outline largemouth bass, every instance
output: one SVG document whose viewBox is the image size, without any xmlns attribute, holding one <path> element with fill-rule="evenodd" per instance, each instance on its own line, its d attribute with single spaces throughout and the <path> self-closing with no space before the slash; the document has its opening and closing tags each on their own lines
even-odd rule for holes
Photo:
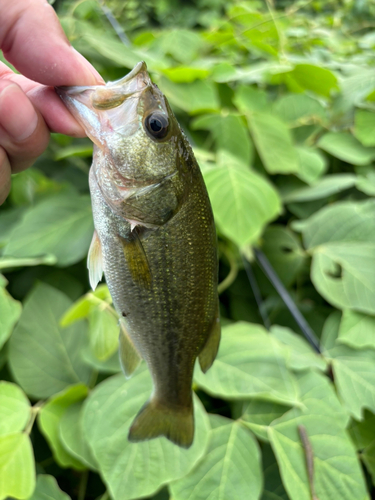
<svg viewBox="0 0 375 500">
<path fill-rule="evenodd" d="M 178 445 L 186 448 L 192 445 L 194 434 L 192 379 L 196 357 L 205 373 L 214 361 L 219 346 L 220 330 L 217 284 L 217 243 L 213 216 L 204 181 L 190 145 L 179 125 L 165 97 L 149 77 L 145 62 L 140 62 L 124 79 L 102 86 L 57 88 L 58 93 L 68 108 L 84 128 L 94 144 L 93 162 L 90 170 L 89 179 L 95 230 L 88 257 L 90 283 L 94 290 L 103 272 L 116 309 L 120 317 L 120 357 L 125 376 L 130 376 L 142 358 L 146 361 L 153 380 L 154 390 L 151 398 L 139 412 L 129 430 L 129 441 L 138 441 L 164 436 Z"/>
</svg>

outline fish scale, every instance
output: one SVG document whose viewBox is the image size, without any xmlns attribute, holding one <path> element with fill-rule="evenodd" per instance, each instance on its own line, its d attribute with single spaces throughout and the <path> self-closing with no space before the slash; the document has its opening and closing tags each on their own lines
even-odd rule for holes
<svg viewBox="0 0 375 500">
<path fill-rule="evenodd" d="M 194 422 L 191 386 L 195 361 L 198 356 L 203 372 L 210 367 L 217 353 L 220 336 L 217 278 L 218 267 L 216 234 L 212 212 L 205 184 L 191 147 L 161 91 L 151 82 L 144 63 L 139 63 L 125 79 L 103 86 L 58 89 L 58 93 L 94 142 L 94 155 L 89 179 L 95 230 L 88 258 L 90 283 L 95 287 L 103 271 L 116 310 L 120 317 L 120 357 L 125 374 L 130 377 L 141 357 L 145 360 L 152 376 L 154 389 L 150 399 L 139 412 L 129 430 L 129 440 L 136 441 L 164 436 L 180 446 L 189 447 L 193 442 Z M 82 113 L 82 106 L 89 110 Z"/>
</svg>

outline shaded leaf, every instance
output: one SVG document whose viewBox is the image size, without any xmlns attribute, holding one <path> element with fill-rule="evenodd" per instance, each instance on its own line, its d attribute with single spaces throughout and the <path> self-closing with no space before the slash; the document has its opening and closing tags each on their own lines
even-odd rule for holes
<svg viewBox="0 0 375 500">
<path fill-rule="evenodd" d="M 243 403 L 243 413 L 240 418 L 244 425 L 246 425 L 260 440 L 268 442 L 268 428 L 271 423 L 278 418 L 279 418 L 291 408 L 287 406 L 276 403 L 265 401 L 252 400 L 248 402 Z"/>
<path fill-rule="evenodd" d="M 304 202 L 311 201 L 327 197 L 345 190 L 355 185 L 357 180 L 357 176 L 352 174 L 336 174 L 334 175 L 325 175 L 322 179 L 317 181 L 311 186 L 300 188 L 288 193 L 283 198 L 284 203 L 296 202 Z"/>
<path fill-rule="evenodd" d="M 81 348 L 86 345 L 88 341 L 85 328 L 82 324 L 74 324 L 65 329 L 59 328 L 59 321 L 62 315 L 72 303 L 61 291 L 42 283 L 35 287 L 26 300 L 20 320 L 9 342 L 9 359 L 10 367 L 16 380 L 26 393 L 37 398 L 46 398 L 62 390 L 70 385 L 81 382 L 88 383 L 91 375 L 91 369 L 84 363 L 79 354 Z"/>
<path fill-rule="evenodd" d="M 335 157 L 354 165 L 365 165 L 371 162 L 375 157 L 375 148 L 367 148 L 360 143 L 356 138 L 349 133 L 345 132 L 329 132 L 320 138 L 318 142 L 318 146 Z"/>
<path fill-rule="evenodd" d="M 60 489 L 56 480 L 53 476 L 45 474 L 38 474 L 37 479 L 36 486 L 33 495 L 27 500 L 71 500 L 71 497 L 65 493 Z"/>
<path fill-rule="evenodd" d="M 375 146 L 375 135 L 374 131 L 375 129 L 375 113 L 365 110 L 361 109 L 357 109 L 355 115 L 355 123 L 353 132 L 355 136 L 364 146 L 368 147 Z"/>
<path fill-rule="evenodd" d="M 297 146 L 296 149 L 298 157 L 299 163 L 299 170 L 296 175 L 302 180 L 308 184 L 312 184 L 320 178 L 327 168 L 327 164 L 326 160 L 322 154 L 316 149 L 303 146 Z"/>
<path fill-rule="evenodd" d="M 346 345 L 355 349 L 368 348 L 375 348 L 375 317 L 350 310 L 344 310 L 340 326 L 338 341 Z"/>
<path fill-rule="evenodd" d="M 0 284 L 0 349 L 1 349 L 10 336 L 16 323 L 20 317 L 22 308 L 21 304 L 17 301 L 9 294 L 5 288 L 6 282 Z"/>
<path fill-rule="evenodd" d="M 216 89 L 212 83 L 213 82 L 199 80 L 189 83 L 175 83 L 165 78 L 162 78 L 158 84 L 163 90 L 163 92 L 167 97 L 171 104 L 177 106 L 183 110 L 191 113 L 195 113 L 207 111 L 215 111 L 220 108 Z"/>
</svg>

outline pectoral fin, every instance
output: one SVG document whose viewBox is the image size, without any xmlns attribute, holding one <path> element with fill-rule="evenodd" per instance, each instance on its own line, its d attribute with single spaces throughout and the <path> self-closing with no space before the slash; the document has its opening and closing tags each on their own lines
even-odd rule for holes
<svg viewBox="0 0 375 500">
<path fill-rule="evenodd" d="M 219 346 L 221 334 L 221 329 L 219 311 L 219 306 L 217 309 L 217 313 L 214 320 L 211 331 L 205 345 L 199 355 L 199 361 L 201 369 L 205 373 L 211 366 L 217 354 Z"/>
<path fill-rule="evenodd" d="M 119 349 L 120 362 L 123 370 L 126 377 L 129 378 L 138 366 L 141 360 L 141 358 L 136 349 L 127 332 L 125 323 L 123 319 L 120 319 Z"/>
<path fill-rule="evenodd" d="M 103 260 L 102 255 L 101 244 L 98 235 L 95 229 L 93 236 L 91 244 L 89 249 L 87 261 L 87 265 L 89 272 L 89 280 L 91 288 L 95 290 L 98 283 L 101 281 L 103 273 Z"/>
<path fill-rule="evenodd" d="M 124 255 L 127 262 L 134 283 L 142 286 L 146 288 L 150 288 L 152 279 L 148 261 L 143 247 L 138 234 L 135 229 L 130 235 L 132 235 L 132 239 L 130 240 L 120 237 L 123 247 Z"/>
</svg>

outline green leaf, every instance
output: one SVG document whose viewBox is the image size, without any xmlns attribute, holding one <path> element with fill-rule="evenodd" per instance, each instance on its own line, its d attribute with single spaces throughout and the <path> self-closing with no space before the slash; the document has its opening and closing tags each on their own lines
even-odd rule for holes
<svg viewBox="0 0 375 500">
<path fill-rule="evenodd" d="M 16 385 L 12 383 L 4 381 L 0 381 L 0 436 L 17 432 L 24 429 L 30 417 L 30 405 L 29 401 L 21 389 Z"/>
<path fill-rule="evenodd" d="M 371 475 L 373 484 L 375 483 L 375 440 L 372 444 L 367 447 L 361 455 L 361 457 Z"/>
<path fill-rule="evenodd" d="M 60 321 L 61 326 L 65 327 L 81 319 L 89 317 L 90 310 L 100 305 L 105 301 L 107 305 L 112 302 L 112 301 L 107 285 L 99 285 L 95 291 L 91 291 L 79 299 L 67 310 L 63 316 Z"/>
<path fill-rule="evenodd" d="M 298 391 L 294 377 L 287 369 L 285 357 L 285 351 L 282 346 L 270 336 L 264 328 L 259 325 L 241 322 L 230 325 L 224 326 L 222 330 L 222 336 L 218 354 L 213 365 L 207 373 L 203 374 L 197 365 L 195 373 L 195 381 L 203 389 L 213 396 L 234 399 L 254 398 L 286 404 L 298 404 Z"/>
<path fill-rule="evenodd" d="M 58 259 L 54 255 L 48 254 L 47 255 L 40 257 L 23 258 L 13 257 L 0 257 L 0 269 L 11 269 L 19 267 L 24 267 L 44 265 L 55 265 Z"/>
<path fill-rule="evenodd" d="M 367 148 L 360 143 L 354 136 L 347 132 L 329 132 L 320 138 L 317 145 L 322 149 L 329 153 L 333 156 L 353 165 L 365 165 L 371 162 L 375 157 L 375 148 Z"/>
<path fill-rule="evenodd" d="M 36 486 L 33 495 L 27 500 L 71 500 L 71 497 L 65 493 L 60 489 L 56 480 L 53 476 L 45 474 L 38 474 L 37 479 Z"/>
<path fill-rule="evenodd" d="M 319 179 L 326 170 L 327 166 L 327 162 L 324 156 L 317 149 L 311 148 L 304 146 L 297 146 L 296 149 L 298 157 L 299 163 L 299 170 L 296 175 L 302 180 L 308 184 L 312 184 Z"/>
<path fill-rule="evenodd" d="M 196 80 L 202 80 L 207 79 L 210 72 L 209 70 L 202 68 L 198 68 L 186 66 L 178 66 L 180 67 L 169 68 L 163 69 L 162 73 L 173 82 L 179 83 L 183 82 L 190 83 Z"/>
<path fill-rule="evenodd" d="M 206 111 L 215 111 L 219 110 L 219 102 L 216 88 L 212 82 L 199 80 L 189 83 L 175 83 L 165 78 L 161 78 L 158 85 L 171 103 L 173 105 L 177 106 L 183 110 L 193 114 L 200 113 Z"/>
<path fill-rule="evenodd" d="M 12 333 L 13 329 L 21 314 L 22 307 L 20 303 L 14 299 L 10 295 L 5 288 L 6 282 L 0 284 L 0 349 L 1 349 Z"/>
<path fill-rule="evenodd" d="M 368 110 L 357 109 L 355 113 L 355 123 L 353 132 L 355 136 L 364 146 L 368 147 L 375 146 L 375 136 L 374 132 L 375 128 L 375 113 L 367 111 Z"/>
<path fill-rule="evenodd" d="M 198 56 L 204 47 L 205 43 L 198 33 L 188 30 L 180 28 L 163 34 L 162 37 L 162 45 L 165 52 L 173 56 L 178 61 L 184 64 L 188 64 Z"/>
<path fill-rule="evenodd" d="M 270 110 L 270 105 L 268 101 L 268 96 L 266 92 L 257 88 L 246 85 L 240 85 L 236 91 L 235 96 L 233 100 L 238 109 L 243 113 L 246 114 L 250 112 L 266 112 Z"/>
<path fill-rule="evenodd" d="M 87 254 L 93 231 L 93 226 L 90 200 L 89 196 L 81 196 L 70 194 L 48 198 L 27 210 L 21 221 L 11 233 L 9 242 L 4 249 L 4 257 L 35 257 L 50 254 L 55 255 L 60 266 L 67 266 L 79 261 Z"/>
<path fill-rule="evenodd" d="M 256 173 L 237 163 L 228 157 L 227 161 L 215 167 L 204 171 L 204 176 L 215 216 L 215 220 L 223 234 L 232 240 L 240 247 L 257 240 L 261 234 L 266 223 L 276 217 L 281 208 L 277 193 L 268 181 Z"/>
<path fill-rule="evenodd" d="M 359 202 L 344 201 L 329 205 L 320 210 L 308 219 L 304 221 L 293 224 L 293 228 L 303 233 L 303 241 L 306 248 L 311 249 L 319 245 L 332 242 L 375 243 L 375 200 L 367 200 Z"/>
<path fill-rule="evenodd" d="M 238 158 L 246 165 L 250 165 L 253 155 L 253 147 L 246 127 L 242 120 L 239 116 L 232 114 L 224 115 L 212 114 L 210 115 L 203 115 L 194 120 L 192 127 L 193 130 L 200 129 L 210 130 L 215 140 L 218 149 L 223 149 L 233 156 Z"/>
<path fill-rule="evenodd" d="M 119 330 L 118 321 L 118 317 L 113 308 L 103 301 L 102 303 L 105 307 L 98 306 L 92 309 L 89 314 L 89 329 L 90 345 L 93 353 L 98 360 L 104 361 L 111 357 L 118 349 Z"/>
<path fill-rule="evenodd" d="M 375 196 L 375 172 L 374 172 L 369 171 L 371 172 L 369 172 L 362 176 L 358 176 L 356 184 L 356 188 L 369 196 Z"/>
<path fill-rule="evenodd" d="M 126 46 L 118 40 L 112 39 L 106 35 L 102 35 L 97 32 L 95 34 L 83 32 L 83 35 L 85 43 L 117 66 L 131 68 L 137 64 L 141 59 L 137 52 Z"/>
<path fill-rule="evenodd" d="M 97 464 L 87 443 L 84 437 L 83 432 L 82 415 L 83 401 L 75 402 L 65 410 L 59 422 L 59 440 L 69 455 L 74 456 L 77 460 L 93 470 L 97 470 Z"/>
<path fill-rule="evenodd" d="M 375 415 L 366 409 L 364 412 L 364 417 L 362 421 L 351 420 L 348 431 L 355 445 L 357 450 L 362 450 L 374 442 L 375 442 Z"/>
<path fill-rule="evenodd" d="M 32 446 L 29 436 L 23 433 L 14 433 L 0 437 L 0 500 L 4 500 L 8 497 L 11 497 L 22 500 L 27 499 L 31 496 L 35 487 L 35 464 Z"/>
<path fill-rule="evenodd" d="M 151 378 L 144 364 L 130 379 L 126 380 L 122 374 L 109 378 L 96 387 L 85 403 L 83 418 L 84 433 L 98 464 L 100 472 L 112 498 L 116 500 L 125 500 L 148 496 L 155 492 L 163 485 L 186 475 L 203 456 L 207 447 L 209 428 L 208 417 L 197 397 L 194 402 L 196 427 L 193 445 L 187 450 L 178 447 L 163 437 L 139 443 L 129 443 L 128 438 L 128 430 L 135 416 L 150 395 L 152 389 Z"/>
<path fill-rule="evenodd" d="M 273 110 L 279 117 L 283 121 L 293 126 L 304 125 L 314 123 L 321 123 L 326 121 L 326 111 L 319 101 L 305 94 L 286 94 L 288 95 L 283 95 L 274 103 Z"/>
<path fill-rule="evenodd" d="M 317 499 L 322 500 L 331 500 L 336 497 L 344 500 L 361 499 L 368 499 L 364 477 L 353 446 L 345 431 L 347 419 L 338 402 L 333 389 L 326 377 L 313 372 L 306 372 L 298 377 L 301 391 L 303 405 L 302 409 L 294 408 L 272 423 L 269 429 L 269 436 L 280 470 L 284 485 L 291 500 L 311 500 L 305 453 L 298 430 L 298 426 L 304 426 L 311 445 L 314 464 L 314 483 Z"/>
<path fill-rule="evenodd" d="M 281 173 L 284 174 L 298 172 L 299 168 L 298 156 L 292 142 L 292 138 L 288 127 L 278 118 L 270 114 L 265 113 L 253 112 L 248 115 L 248 124 L 256 147 L 266 170 L 271 174 Z"/>
<path fill-rule="evenodd" d="M 322 245 L 314 249 L 311 270 L 311 279 L 318 292 L 331 304 L 342 309 L 353 309 L 370 314 L 375 314 L 375 244 L 349 243 L 343 242 Z"/>
<path fill-rule="evenodd" d="M 304 370 L 308 368 L 317 369 L 323 371 L 327 368 L 327 364 L 323 357 L 317 354 L 305 340 L 305 339 L 288 328 L 276 325 L 272 325 L 270 332 L 279 342 L 287 347 L 289 360 L 287 361 L 290 368 L 297 371 L 300 370 Z"/>
<path fill-rule="evenodd" d="M 262 476 L 259 447 L 249 431 L 244 428 L 239 422 L 229 420 L 219 416 L 212 416 L 210 419 L 212 427 L 207 453 L 194 469 L 186 476 L 179 480 L 172 483 L 170 489 L 174 500 L 188 500 L 194 498 L 194 500 L 219 499 L 243 500 L 245 498 L 249 500 L 257 500 L 261 492 L 262 484 Z"/>
<path fill-rule="evenodd" d="M 101 361 L 96 358 L 89 347 L 82 349 L 82 358 L 85 363 L 93 369 L 99 372 L 110 373 L 118 373 L 122 371 L 120 364 L 119 354 L 117 350 L 110 358 L 105 361 Z"/>
<path fill-rule="evenodd" d="M 60 329 L 59 322 L 62 315 L 72 303 L 63 293 L 41 282 L 36 286 L 25 301 L 24 308 L 19 322 L 9 342 L 9 359 L 10 367 L 16 380 L 26 393 L 36 398 L 46 398 L 66 388 L 67 386 L 81 382 L 87 384 L 91 376 L 91 370 L 81 359 L 79 355 L 80 350 L 87 344 L 86 330 L 83 324 L 75 324 L 65 329 Z"/>
<path fill-rule="evenodd" d="M 317 94 L 326 97 L 330 97 L 332 90 L 338 90 L 338 82 L 336 77 L 330 70 L 317 66 L 309 64 L 297 64 L 293 70 L 289 73 L 287 75 L 293 79 L 301 89 L 313 91 Z"/>
<path fill-rule="evenodd" d="M 81 384 L 69 387 L 51 398 L 41 409 L 38 415 L 38 424 L 41 432 L 44 436 L 52 449 L 53 455 L 57 463 L 62 467 L 72 467 L 79 470 L 84 468 L 83 464 L 70 454 L 66 450 L 60 438 L 59 431 L 59 426 L 62 418 L 65 412 L 70 406 L 86 397 L 88 393 L 87 387 Z"/>
<path fill-rule="evenodd" d="M 357 181 L 357 176 L 353 174 L 336 174 L 334 175 L 327 175 L 310 186 L 299 188 L 288 193 L 283 198 L 284 203 L 297 202 L 305 202 L 325 198 L 332 195 L 353 187 Z"/>
<path fill-rule="evenodd" d="M 295 278 L 301 270 L 306 258 L 303 250 L 297 238 L 292 231 L 280 225 L 273 225 L 267 227 L 262 237 L 262 249 L 283 283 L 287 286 L 294 282 Z"/>
<path fill-rule="evenodd" d="M 354 349 L 371 348 L 375 349 L 375 317 L 349 310 L 344 310 L 340 326 L 338 341 Z"/>
<path fill-rule="evenodd" d="M 57 151 L 54 158 L 56 162 L 61 160 L 72 157 L 91 157 L 93 153 L 93 148 L 92 143 L 88 143 L 90 144 L 77 145 L 66 147 Z"/>
<path fill-rule="evenodd" d="M 342 79 L 341 85 L 343 100 L 347 102 L 351 105 L 356 105 L 361 103 L 375 88 L 375 77 L 372 68 L 367 68 L 362 66 L 357 68 L 357 71 Z"/>
<path fill-rule="evenodd" d="M 268 427 L 274 420 L 280 417 L 287 412 L 290 408 L 289 406 L 281 405 L 276 403 L 265 401 L 252 400 L 249 402 L 245 402 L 243 406 L 243 413 L 240 419 L 243 424 L 250 428 L 251 431 L 262 441 L 268 441 Z"/>
</svg>

